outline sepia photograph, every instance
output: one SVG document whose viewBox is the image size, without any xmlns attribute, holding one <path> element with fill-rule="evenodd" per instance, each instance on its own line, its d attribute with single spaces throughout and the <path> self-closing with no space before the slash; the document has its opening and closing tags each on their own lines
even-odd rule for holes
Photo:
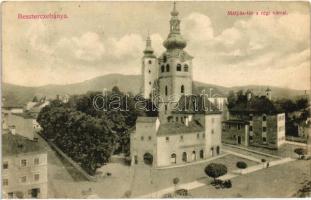
<svg viewBox="0 0 311 200">
<path fill-rule="evenodd" d="M 311 107 L 310 16 L 310 1 L 114 1 L 1 1 L 1 175 L 1 199 L 57 199 L 158 198 L 311 198 Z"/>
</svg>

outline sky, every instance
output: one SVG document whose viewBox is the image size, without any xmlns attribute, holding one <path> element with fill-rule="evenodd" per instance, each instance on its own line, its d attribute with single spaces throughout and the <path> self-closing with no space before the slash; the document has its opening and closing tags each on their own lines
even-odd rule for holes
<svg viewBox="0 0 311 200">
<path fill-rule="evenodd" d="M 4 2 L 3 7 L 2 28 L 2 81 L 9 83 L 28 86 L 39 86 L 49 84 L 67 84 L 79 82 L 110 73 L 131 74 L 141 74 L 141 61 L 148 31 L 150 32 L 153 47 L 157 56 L 165 51 L 162 43 L 167 37 L 169 30 L 170 11 L 172 10 L 172 2 L 22 2 Z M 308 2 L 177 2 L 177 8 L 181 22 L 181 33 L 187 41 L 186 51 L 193 56 L 193 80 L 230 87 L 244 85 L 262 85 L 283 87 L 297 89 L 310 89 L 310 25 L 309 6 Z M 65 14 L 69 17 L 63 20 L 39 19 L 18 19 L 18 14 L 48 14 L 50 13 Z M 227 11 L 286 11 L 288 15 L 278 15 L 228 16 Z"/>
</svg>

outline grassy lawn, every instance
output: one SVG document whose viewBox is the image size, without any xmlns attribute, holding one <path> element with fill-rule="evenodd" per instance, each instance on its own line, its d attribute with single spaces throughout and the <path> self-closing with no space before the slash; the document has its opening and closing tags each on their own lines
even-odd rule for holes
<svg viewBox="0 0 311 200">
<path fill-rule="evenodd" d="M 217 198 L 238 197 L 290 197 L 300 189 L 306 182 L 311 180 L 310 167 L 311 169 L 311 161 L 306 161 L 299 160 L 269 168 L 245 175 L 236 177 L 231 180 L 233 185 L 233 187 L 229 189 L 217 189 L 209 185 L 195 189 L 190 191 L 193 197 L 198 197 L 196 198 L 205 197 Z"/>
</svg>

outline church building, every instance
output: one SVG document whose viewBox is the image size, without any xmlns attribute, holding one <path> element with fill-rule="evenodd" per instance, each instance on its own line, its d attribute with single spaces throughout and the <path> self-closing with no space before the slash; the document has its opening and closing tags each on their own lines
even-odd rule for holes
<svg viewBox="0 0 311 200">
<path fill-rule="evenodd" d="M 142 60 L 142 84 L 141 93 L 145 99 L 150 99 L 157 105 L 159 113 L 157 117 L 138 117 L 136 124 L 136 129 L 131 135 L 131 150 L 132 165 L 149 164 L 155 167 L 159 167 L 177 165 L 194 162 L 206 159 L 220 154 L 221 146 L 221 129 L 222 113 L 215 105 L 210 102 L 208 96 L 198 95 L 193 95 L 193 68 L 192 63 L 193 57 L 184 50 L 187 44 L 186 40 L 182 37 L 180 29 L 180 21 L 178 17 L 179 13 L 176 8 L 176 4 L 174 3 L 170 21 L 170 31 L 167 38 L 162 44 L 167 50 L 157 57 L 152 48 L 150 36 L 148 36 Z"/>
</svg>

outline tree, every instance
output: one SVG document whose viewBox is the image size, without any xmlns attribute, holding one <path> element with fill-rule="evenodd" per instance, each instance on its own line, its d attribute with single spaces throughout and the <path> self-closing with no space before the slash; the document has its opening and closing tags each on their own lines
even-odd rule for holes
<svg viewBox="0 0 311 200">
<path fill-rule="evenodd" d="M 37 96 L 34 96 L 33 100 L 31 101 L 34 102 L 38 102 L 38 100 Z"/>
<path fill-rule="evenodd" d="M 295 150 L 294 148 L 294 151 L 299 157 L 300 160 L 306 153 L 306 150 L 302 148 L 296 148 Z"/>
<path fill-rule="evenodd" d="M 226 174 L 227 172 L 227 167 L 225 165 L 216 163 L 212 163 L 210 164 L 205 167 L 205 171 L 206 175 L 213 178 L 215 183 L 216 179 L 217 178 L 221 176 Z"/>
<path fill-rule="evenodd" d="M 298 110 L 305 109 L 309 106 L 309 102 L 307 98 L 301 98 L 297 99 L 295 103 L 296 103 L 296 106 Z"/>
<path fill-rule="evenodd" d="M 247 164 L 245 162 L 241 161 L 240 161 L 236 163 L 236 165 L 239 169 L 243 169 L 247 168 Z"/>
<path fill-rule="evenodd" d="M 230 91 L 228 95 L 228 107 L 229 109 L 233 108 L 233 107 L 236 103 L 236 101 L 237 99 L 235 94 L 234 91 Z"/>
</svg>

